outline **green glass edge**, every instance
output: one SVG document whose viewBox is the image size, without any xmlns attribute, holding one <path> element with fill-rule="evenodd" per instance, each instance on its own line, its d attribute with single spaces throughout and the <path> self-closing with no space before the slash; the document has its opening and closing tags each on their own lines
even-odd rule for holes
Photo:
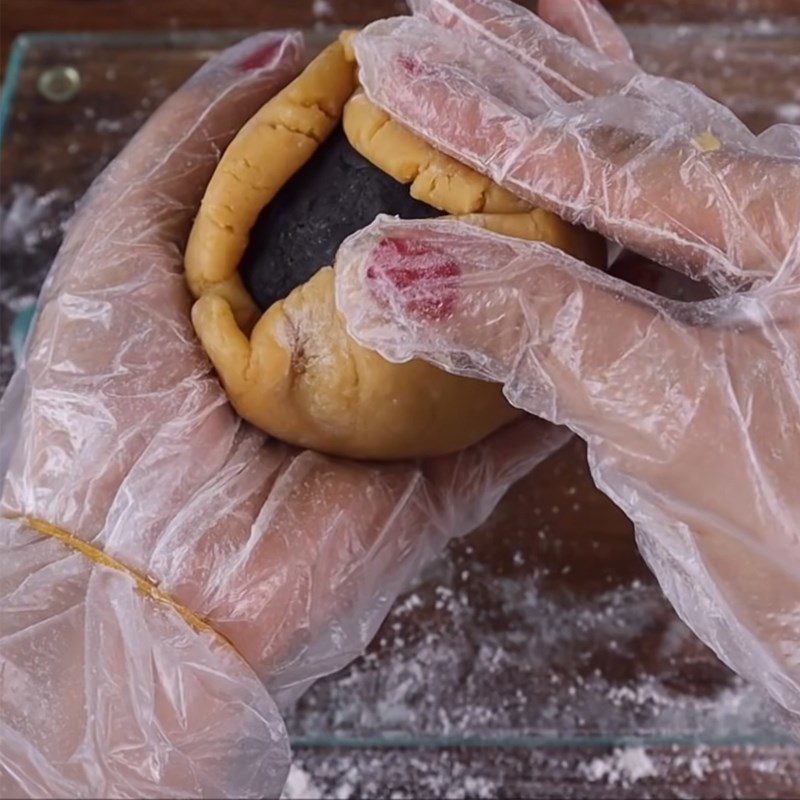
<svg viewBox="0 0 800 800">
<path fill-rule="evenodd" d="M 29 45 L 30 37 L 26 35 L 21 35 L 14 40 L 10 54 L 2 91 L 0 98 L 0 148 L 2 146 L 5 130 L 10 117 L 13 100 L 23 61 Z"/>
<path fill-rule="evenodd" d="M 634 747 L 652 748 L 677 746 L 690 747 L 745 747 L 760 746 L 800 748 L 797 740 L 779 734 L 762 736 L 714 736 L 692 735 L 654 736 L 625 734 L 601 736 L 536 736 L 492 735 L 455 737 L 447 735 L 399 736 L 375 734 L 366 736 L 343 735 L 294 735 L 290 734 L 290 742 L 295 747 L 400 748 L 437 748 L 442 749 L 462 747 L 479 748 L 525 748 L 529 749 Z"/>
<path fill-rule="evenodd" d="M 0 102 L 0 147 L 9 120 L 20 71 L 26 53 L 33 45 L 45 43 L 76 44 L 140 45 L 157 44 L 219 44 L 220 39 L 228 39 L 231 43 L 262 30 L 258 28 L 222 28 L 178 31 L 145 32 L 125 31 L 100 33 L 75 31 L 27 33 L 18 36 L 13 43 Z M 661 31 L 678 31 L 688 36 L 701 34 L 732 35 L 737 34 L 741 37 L 759 39 L 782 38 L 800 38 L 800 20 L 793 18 L 777 20 L 774 26 L 764 26 L 755 21 L 747 21 L 740 23 L 639 23 L 622 26 L 635 39 L 645 31 L 651 34 Z M 326 26 L 321 28 L 307 28 L 302 30 L 309 39 L 318 41 L 330 38 L 344 26 Z"/>
<path fill-rule="evenodd" d="M 231 28 L 148 31 L 114 31 L 106 32 L 72 31 L 30 32 L 19 35 L 15 41 L 24 40 L 33 44 L 54 42 L 80 44 L 90 43 L 109 44 L 195 43 L 199 40 L 217 41 L 221 38 L 230 38 L 234 40 L 262 32 L 265 28 L 253 27 L 249 28 Z M 740 22 L 700 23 L 695 22 L 683 23 L 660 22 L 648 23 L 627 23 L 622 26 L 625 31 L 633 34 L 679 31 L 687 36 L 712 33 L 728 35 L 736 34 L 748 38 L 800 38 L 800 14 L 792 17 L 777 19 L 773 25 L 764 25 L 758 20 L 745 20 Z M 275 30 L 300 30 L 311 38 L 329 37 L 349 26 L 343 25 L 324 25 L 326 26 L 301 28 L 286 26 Z"/>
<path fill-rule="evenodd" d="M 221 39 L 229 39 L 231 43 L 261 30 L 257 28 L 242 29 L 234 28 L 144 32 L 126 31 L 97 33 L 76 31 L 27 33 L 18 36 L 13 43 L 0 102 L 0 148 L 8 123 L 21 68 L 25 55 L 32 45 L 46 43 L 127 45 L 208 43 L 217 45 Z M 635 39 L 645 31 L 652 33 L 660 31 L 680 31 L 688 36 L 701 34 L 734 35 L 757 39 L 784 38 L 800 38 L 800 19 L 790 17 L 778 20 L 774 26 L 764 26 L 755 21 L 747 21 L 740 23 L 639 23 L 622 26 Z M 327 26 L 320 28 L 307 28 L 302 30 L 310 39 L 318 41 L 331 37 L 341 30 L 343 26 Z"/>
<path fill-rule="evenodd" d="M 433 748 L 472 747 L 531 748 L 636 746 L 647 747 L 670 746 L 797 746 L 797 742 L 787 735 L 710 737 L 685 735 L 667 736 L 610 736 L 582 737 L 485 735 L 472 737 L 393 735 L 353 736 L 336 734 L 317 736 L 289 736 L 294 747 L 410 748 L 421 747 Z M 259 29 L 200 29 L 189 31 L 92 33 L 88 32 L 45 32 L 20 35 L 14 40 L 8 62 L 0 103 L 0 148 L 11 112 L 20 72 L 25 56 L 32 45 L 43 43 L 82 44 L 162 44 L 217 43 L 222 39 L 236 40 L 257 33 Z M 681 29 L 687 33 L 712 32 L 737 32 L 751 38 L 800 38 L 800 22 L 782 22 L 781 29 L 765 29 L 755 24 L 639 24 L 624 26 L 634 32 Z M 326 36 L 325 30 L 305 30 L 313 39 Z M 338 28 L 330 26 L 328 36 Z"/>
</svg>

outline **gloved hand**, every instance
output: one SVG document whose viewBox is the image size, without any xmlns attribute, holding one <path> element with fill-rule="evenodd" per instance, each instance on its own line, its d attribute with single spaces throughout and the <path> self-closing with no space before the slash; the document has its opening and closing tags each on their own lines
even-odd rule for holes
<svg viewBox="0 0 800 800">
<path fill-rule="evenodd" d="M 451 221 L 402 222 L 384 217 L 343 244 L 337 260 L 337 301 L 356 339 L 394 361 L 419 356 L 452 371 L 502 382 L 512 403 L 548 420 L 566 425 L 587 441 L 590 465 L 597 484 L 634 521 L 640 549 L 681 617 L 735 670 L 764 686 L 786 709 L 800 715 L 800 131 L 784 124 L 754 137 L 731 112 L 685 84 L 644 74 L 631 60 L 622 36 L 598 4 L 589 0 L 541 4 L 573 11 L 572 38 L 507 0 L 412 0 L 415 16 L 374 23 L 357 36 L 355 46 L 367 95 L 420 135 L 516 193 L 688 274 L 709 281 L 719 296 L 701 303 L 676 303 L 606 275 L 542 244 L 507 239 Z M 384 264 L 382 241 L 399 238 L 414 240 L 407 252 L 442 251 L 461 271 L 447 280 L 422 277 L 412 285 L 393 279 L 413 264 Z M 421 296 L 447 294 L 452 313 L 437 321 L 414 314 Z"/>
<path fill-rule="evenodd" d="M 48 796 L 278 796 L 288 769 L 289 746 L 279 710 L 319 676 L 336 671 L 361 652 L 405 583 L 454 535 L 465 532 L 483 520 L 507 487 L 562 442 L 566 433 L 537 420 L 524 420 L 465 453 L 424 463 L 370 464 L 336 460 L 273 442 L 235 417 L 191 327 L 181 256 L 189 228 L 219 154 L 242 124 L 302 67 L 301 37 L 288 33 L 255 36 L 210 62 L 163 106 L 93 186 L 72 224 L 45 289 L 28 355 L 3 399 L 0 468 L 5 474 L 0 525 L 0 739 L 0 794 Z"/>
</svg>

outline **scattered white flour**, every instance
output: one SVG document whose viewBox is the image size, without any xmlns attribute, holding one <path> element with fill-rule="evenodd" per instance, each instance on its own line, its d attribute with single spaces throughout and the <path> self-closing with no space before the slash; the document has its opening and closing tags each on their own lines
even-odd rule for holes
<svg viewBox="0 0 800 800">
<path fill-rule="evenodd" d="M 689 771 L 692 777 L 697 780 L 702 780 L 712 771 L 712 764 L 705 748 L 699 747 L 689 763 Z"/>
<path fill-rule="evenodd" d="M 285 800 L 298 800 L 302 797 L 342 800 L 410 800 L 422 797 L 455 800 L 507 797 L 559 797 L 568 800 L 621 797 L 674 797 L 689 800 L 748 797 L 781 798 L 798 797 L 796 775 L 800 773 L 800 756 L 795 748 L 658 746 L 632 746 L 604 752 L 604 757 L 595 758 L 583 749 L 457 748 L 296 748 L 291 791 L 283 795 Z"/>
<path fill-rule="evenodd" d="M 756 771 L 768 774 L 774 774 L 779 770 L 780 765 L 777 759 L 773 758 L 764 758 L 762 759 L 752 759 L 750 763 L 751 768 Z"/>
<path fill-rule="evenodd" d="M 622 749 L 615 749 L 611 755 L 605 758 L 596 758 L 580 768 L 585 778 L 591 782 L 604 781 L 611 785 L 628 785 L 649 777 L 656 777 L 657 773 L 653 761 L 642 747 L 630 747 Z"/>
<path fill-rule="evenodd" d="M 776 107 L 776 115 L 781 122 L 793 124 L 800 124 L 800 103 L 786 103 Z"/>
<path fill-rule="evenodd" d="M 97 132 L 102 134 L 117 133 L 123 129 L 123 121 L 116 119 L 110 119 L 102 118 L 97 121 L 95 127 Z"/>
<path fill-rule="evenodd" d="M 464 780 L 464 789 L 467 796 L 471 798 L 492 798 L 496 796 L 497 788 L 495 782 L 485 778 L 467 776 Z"/>
<path fill-rule="evenodd" d="M 380 798 L 384 800 L 409 800 L 420 797 L 443 798 L 450 800 L 471 800 L 497 797 L 502 789 L 502 779 L 471 775 L 468 767 L 445 751 L 431 759 L 427 753 L 422 757 L 414 755 L 414 751 L 358 751 L 354 753 L 328 756 L 322 750 L 297 756 L 288 783 L 281 800 L 300 800 L 308 797 L 338 800 L 353 800 L 357 798 Z M 312 782 L 309 773 L 315 774 Z"/>
<path fill-rule="evenodd" d="M 755 22 L 754 27 L 759 33 L 766 34 L 779 34 L 781 31 L 779 24 L 774 20 L 768 17 L 762 17 Z"/>
<path fill-rule="evenodd" d="M 313 0 L 312 7 L 312 13 L 316 19 L 331 17 L 333 13 L 333 10 L 330 4 L 327 0 Z"/>
<path fill-rule="evenodd" d="M 315 786 L 309 773 L 293 762 L 291 766 L 289 774 L 281 796 L 281 800 L 322 800 L 322 795 L 319 789 Z"/>
<path fill-rule="evenodd" d="M 68 203 L 69 193 L 62 189 L 56 189 L 44 194 L 38 194 L 32 186 L 25 184 L 13 184 L 9 189 L 10 201 L 6 207 L 5 201 L 0 216 L 0 235 L 7 249 L 20 249 L 27 253 L 33 251 L 44 239 L 63 232 L 63 222 L 57 213 L 58 207 Z"/>
<path fill-rule="evenodd" d="M 72 208 L 72 198 L 67 190 L 59 188 L 42 194 L 33 186 L 25 183 L 12 183 L 3 194 L 0 209 L 0 241 L 2 245 L 2 273 L 0 277 L 0 316 L 4 321 L 3 338 L 0 342 L 0 392 L 6 387 L 14 366 L 14 353 L 21 345 L 19 329 L 9 327 L 19 312 L 32 305 L 59 243 Z"/>
<path fill-rule="evenodd" d="M 353 797 L 356 790 L 356 783 L 359 777 L 358 769 L 354 766 L 347 770 L 343 777 L 343 781 L 336 789 L 334 794 L 335 800 L 349 800 Z"/>
<path fill-rule="evenodd" d="M 286 721 L 295 740 L 315 740 L 322 736 L 370 737 L 390 732 L 395 737 L 440 736 L 491 738 L 512 731 L 518 736 L 567 735 L 585 737 L 616 735 L 671 737 L 723 738 L 735 729 L 743 736 L 766 737 L 778 730 L 761 692 L 733 676 L 700 644 L 673 613 L 654 582 L 638 580 L 596 591 L 591 598 L 571 593 L 557 563 L 549 574 L 542 554 L 559 545 L 561 534 L 552 533 L 526 548 L 526 563 L 538 565 L 526 570 L 518 562 L 519 540 L 492 542 L 503 551 L 514 576 L 488 575 L 484 564 L 472 560 L 467 581 L 462 581 L 467 546 L 457 544 L 430 575 L 396 604 L 367 654 L 336 676 L 319 681 L 289 714 Z M 685 663 L 698 675 L 699 684 L 680 666 Z M 558 593 L 550 588 L 556 580 Z"/>
</svg>

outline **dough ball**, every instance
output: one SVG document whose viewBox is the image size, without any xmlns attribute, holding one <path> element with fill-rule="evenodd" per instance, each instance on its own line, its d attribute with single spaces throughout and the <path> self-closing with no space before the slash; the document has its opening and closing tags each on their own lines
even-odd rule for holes
<svg viewBox="0 0 800 800">
<path fill-rule="evenodd" d="M 192 312 L 193 323 L 235 409 L 244 419 L 286 442 L 335 455 L 380 460 L 438 456 L 470 446 L 521 414 L 504 399 L 500 386 L 448 374 L 422 361 L 393 364 L 351 339 L 335 306 L 333 271 L 327 266 L 342 240 L 383 213 L 425 218 L 443 212 L 506 235 L 546 241 L 596 265 L 602 261 L 602 240 L 524 202 L 466 166 L 436 150 L 372 104 L 356 88 L 356 70 L 350 49 L 338 42 L 325 49 L 302 74 L 258 111 L 228 146 L 209 185 L 188 243 L 185 262 L 188 283 L 197 300 Z"/>
</svg>

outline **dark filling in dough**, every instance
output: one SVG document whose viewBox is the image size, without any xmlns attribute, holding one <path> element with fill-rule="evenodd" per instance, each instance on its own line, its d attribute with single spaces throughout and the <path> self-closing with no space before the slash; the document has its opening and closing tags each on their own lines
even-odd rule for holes
<svg viewBox="0 0 800 800">
<path fill-rule="evenodd" d="M 309 279 L 323 266 L 332 265 L 339 246 L 347 236 L 371 223 L 379 213 L 384 213 L 411 219 L 441 216 L 442 212 L 412 198 L 408 188 L 372 164 L 353 149 L 340 126 L 318 149 L 310 160 L 279 192 L 261 213 L 251 233 L 249 245 L 240 266 L 244 284 L 263 311 Z"/>
</svg>

